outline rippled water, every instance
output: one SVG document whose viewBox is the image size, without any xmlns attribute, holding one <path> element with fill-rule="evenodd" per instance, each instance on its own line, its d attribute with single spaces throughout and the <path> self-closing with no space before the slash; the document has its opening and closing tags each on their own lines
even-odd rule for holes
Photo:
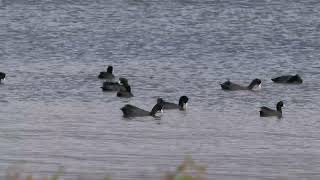
<svg viewBox="0 0 320 180">
<path fill-rule="evenodd" d="M 86 1 L 52 0 L 33 1 L 29 0 L 1 0 L 0 5 L 0 70 L 8 74 L 7 80 L 0 87 L 0 171 L 2 176 L 10 165 L 25 164 L 26 171 L 44 175 L 53 173 L 62 165 L 67 178 L 82 174 L 98 176 L 110 175 L 116 179 L 154 179 L 174 168 L 188 155 L 208 166 L 208 179 L 240 180 L 281 179 L 299 180 L 304 179 L 320 179 L 320 137 L 319 132 L 320 80 L 320 3 L 316 0 L 297 1 L 245 0 L 206 1 L 180 0 L 149 1 L 141 0 L 90 0 Z M 190 99 L 189 108 L 186 112 L 166 111 L 159 121 L 152 118 L 123 119 L 120 109 L 126 102 L 150 110 L 158 97 L 177 102 L 180 95 L 188 95 Z M 130 99 L 119 99 L 112 93 L 104 93 L 99 89 L 102 83 L 96 76 L 108 65 L 113 65 L 116 76 L 128 77 L 135 97 Z M 256 92 L 227 92 L 220 90 L 218 83 L 229 79 L 246 85 L 255 77 L 263 80 L 263 90 Z M 258 107 L 263 105 L 274 107 L 278 100 L 283 100 L 286 105 L 283 119 L 258 117 Z M 304 85 L 274 85 L 269 79 L 278 75 L 299 73 L 304 79 Z"/>
</svg>

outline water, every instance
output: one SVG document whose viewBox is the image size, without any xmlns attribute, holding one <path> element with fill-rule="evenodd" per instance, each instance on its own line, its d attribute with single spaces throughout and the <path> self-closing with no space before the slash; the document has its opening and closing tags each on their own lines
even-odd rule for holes
<svg viewBox="0 0 320 180">
<path fill-rule="evenodd" d="M 297 1 L 246 0 L 204 1 L 180 0 L 149 1 L 139 0 L 98 0 L 78 1 L 46 0 L 38 1 L 2 0 L 0 10 L 0 70 L 8 73 L 7 81 L 0 86 L 0 172 L 3 177 L 7 168 L 13 165 L 24 166 L 25 172 L 43 175 L 52 174 L 62 165 L 66 180 L 81 174 L 97 178 L 108 174 L 116 179 L 157 179 L 167 171 L 172 170 L 188 155 L 207 166 L 208 179 L 240 180 L 281 179 L 299 180 L 304 179 L 320 179 L 320 150 L 319 119 L 320 96 L 319 92 L 320 64 L 319 42 L 320 32 L 320 3 L 315 0 Z M 158 121 L 151 118 L 123 119 L 120 109 L 126 102 L 149 110 L 155 104 L 157 96 L 176 103 L 181 95 L 188 95 L 190 99 L 188 112 L 168 111 Z M 109 65 L 114 65 L 115 75 L 129 78 L 135 98 L 119 99 L 112 93 L 104 93 L 99 89 L 102 83 L 96 76 Z M 228 79 L 245 85 L 255 78 L 263 80 L 263 90 L 256 92 L 226 92 L 221 90 L 218 83 Z M 278 100 L 283 100 L 286 105 L 282 119 L 258 117 L 258 107 L 263 105 L 274 107 Z M 274 85 L 269 78 L 280 75 L 299 73 L 304 79 L 304 85 Z"/>
</svg>

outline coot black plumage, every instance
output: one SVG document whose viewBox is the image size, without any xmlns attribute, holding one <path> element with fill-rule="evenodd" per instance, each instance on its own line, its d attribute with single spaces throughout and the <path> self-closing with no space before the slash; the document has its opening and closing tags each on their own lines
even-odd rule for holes
<svg viewBox="0 0 320 180">
<path fill-rule="evenodd" d="M 282 101 L 279 101 L 276 106 L 276 110 L 274 110 L 264 106 L 262 107 L 260 107 L 260 116 L 262 117 L 266 117 L 273 116 L 282 117 L 282 108 L 284 105 Z"/>
<path fill-rule="evenodd" d="M 129 104 L 127 104 L 123 107 L 121 108 L 124 117 L 136 117 L 151 116 L 156 117 L 156 113 L 160 111 L 162 111 L 164 103 L 160 99 L 160 102 L 159 100 L 155 106 L 154 106 L 150 112 L 137 107 Z"/>
<path fill-rule="evenodd" d="M 0 84 L 2 79 L 3 80 L 4 80 L 6 76 L 6 74 L 2 72 L 0 72 Z"/>
<path fill-rule="evenodd" d="M 111 81 L 115 79 L 115 76 L 113 74 L 113 68 L 112 66 L 108 66 L 106 73 L 105 71 L 101 72 L 100 73 L 98 76 L 98 78 L 103 79 L 105 79 Z"/>
<path fill-rule="evenodd" d="M 158 98 L 158 102 L 162 100 L 164 102 L 164 106 L 163 109 L 175 109 L 186 110 L 188 101 L 190 99 L 186 96 L 181 96 L 179 100 L 178 104 L 173 103 L 164 101 L 162 98 Z"/>
<path fill-rule="evenodd" d="M 119 82 L 114 82 L 106 81 L 104 82 L 102 88 L 101 86 L 102 91 L 120 91 L 122 89 L 124 92 L 125 90 L 125 86 L 123 85 L 128 84 L 128 80 L 125 78 L 119 78 Z"/>
<path fill-rule="evenodd" d="M 133 97 L 133 95 L 131 91 L 131 86 L 129 85 L 127 80 L 126 79 L 123 81 L 122 82 L 123 85 L 122 85 L 117 93 L 118 98 L 119 97 L 123 97 L 128 98 Z"/>
<path fill-rule="evenodd" d="M 221 84 L 220 84 L 222 89 L 225 90 L 231 90 L 229 91 L 238 90 L 252 90 L 256 88 L 257 87 L 261 87 L 261 80 L 259 79 L 255 79 L 247 86 L 237 85 L 239 84 L 234 83 L 229 80 Z"/>
<path fill-rule="evenodd" d="M 301 77 L 297 74 L 295 75 L 287 75 L 281 76 L 274 78 L 271 79 L 273 82 L 278 83 L 296 84 L 301 84 L 303 81 Z"/>
</svg>

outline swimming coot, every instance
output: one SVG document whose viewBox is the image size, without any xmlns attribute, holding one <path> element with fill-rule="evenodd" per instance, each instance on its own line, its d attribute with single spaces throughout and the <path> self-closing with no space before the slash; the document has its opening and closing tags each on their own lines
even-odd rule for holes
<svg viewBox="0 0 320 180">
<path fill-rule="evenodd" d="M 259 79 L 255 79 L 248 85 L 250 86 L 245 86 L 239 85 L 234 83 L 229 80 L 221 84 L 220 84 L 222 89 L 225 90 L 231 90 L 229 91 L 238 90 L 254 90 L 256 88 L 261 88 L 261 80 Z"/>
<path fill-rule="evenodd" d="M 108 66 L 106 73 L 105 71 L 101 72 L 100 73 L 98 76 L 98 78 L 103 79 L 105 79 L 111 81 L 115 79 L 115 76 L 113 74 L 113 68 L 112 66 Z"/>
<path fill-rule="evenodd" d="M 177 104 L 169 102 L 164 101 L 162 98 L 158 98 L 158 102 L 161 101 L 165 102 L 164 103 L 164 105 L 163 109 L 175 109 L 186 110 L 188 101 L 190 99 L 186 96 L 181 96 L 179 100 L 179 103 Z"/>
<path fill-rule="evenodd" d="M 151 116 L 156 117 L 156 113 L 162 111 L 164 104 L 164 103 L 161 99 L 160 102 L 159 100 L 155 106 L 154 106 L 150 112 L 137 107 L 129 104 L 127 104 L 123 107 L 121 108 L 124 117 L 136 117 Z"/>
<path fill-rule="evenodd" d="M 296 84 L 301 84 L 303 81 L 301 77 L 297 74 L 295 75 L 287 75 L 281 76 L 274 78 L 271 79 L 273 82 L 278 83 Z"/>
<path fill-rule="evenodd" d="M 262 117 L 266 117 L 273 116 L 282 117 L 282 107 L 284 107 L 284 105 L 282 101 L 279 101 L 276 106 L 276 110 L 274 110 L 264 106 L 262 107 L 260 107 L 260 116 Z"/>
</svg>

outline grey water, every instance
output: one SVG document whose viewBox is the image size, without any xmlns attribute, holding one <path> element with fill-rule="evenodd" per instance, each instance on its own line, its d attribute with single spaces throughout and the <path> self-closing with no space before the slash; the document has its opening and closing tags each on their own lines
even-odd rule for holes
<svg viewBox="0 0 320 180">
<path fill-rule="evenodd" d="M 73 179 L 79 175 L 89 176 L 93 179 L 109 175 L 115 179 L 158 179 L 168 171 L 173 171 L 187 155 L 207 167 L 207 179 L 234 180 L 288 179 L 292 180 L 311 179 L 320 180 L 320 92 L 320 2 L 316 0 L 237 0 L 152 0 L 92 0 L 82 1 L 60 0 L 1 0 L 0 5 L 0 71 L 7 73 L 7 78 L 0 87 L 0 177 L 4 177 L 8 168 L 12 166 L 22 166 L 23 172 L 44 176 L 53 174 L 62 166 L 64 179 Z M 150 110 L 159 96 L 168 101 L 177 102 L 180 95 L 187 95 L 190 99 L 187 111 L 165 111 L 160 119 L 148 118 L 124 119 L 120 107 L 128 103 Z M 99 72 L 105 70 L 108 65 L 113 65 L 116 76 L 128 78 L 135 96 L 129 99 L 120 99 L 113 93 L 103 93 L 100 88 L 102 81 L 97 78 Z M 228 79 L 241 84 L 248 84 L 254 78 L 262 79 L 262 90 L 253 92 L 246 91 L 228 92 L 222 90 L 218 84 Z M 274 107 L 279 100 L 283 100 L 286 106 L 283 112 L 283 118 L 259 118 L 259 106 Z M 300 73 L 305 82 L 300 85 L 282 85 L 272 83 L 271 78 L 280 75 Z"/>
</svg>

